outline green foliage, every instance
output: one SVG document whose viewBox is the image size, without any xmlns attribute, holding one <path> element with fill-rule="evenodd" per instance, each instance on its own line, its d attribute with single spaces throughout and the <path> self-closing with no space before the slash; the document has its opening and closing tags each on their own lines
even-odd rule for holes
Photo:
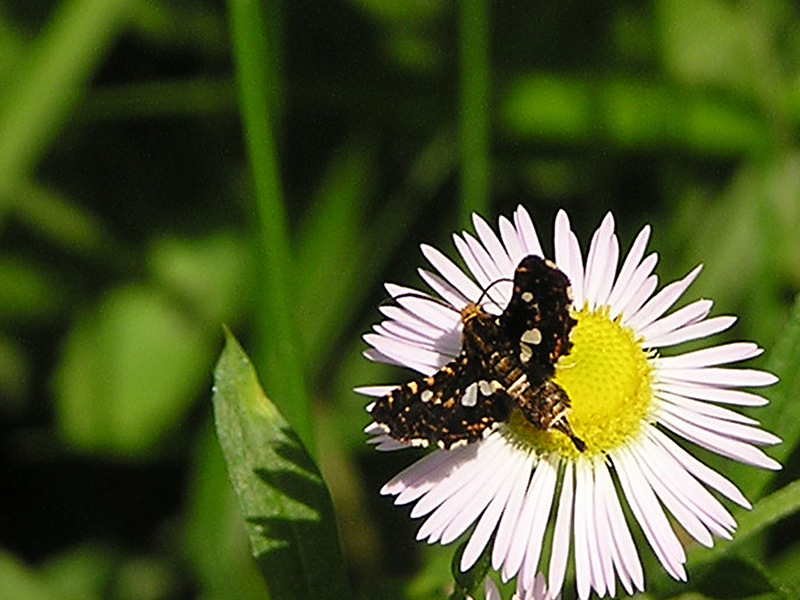
<svg viewBox="0 0 800 600">
<path fill-rule="evenodd" d="M 347 594 L 333 508 L 328 491 L 316 467 L 300 441 L 273 404 L 264 396 L 252 366 L 235 338 L 227 332 L 226 344 L 215 371 L 214 411 L 218 437 L 226 458 L 230 478 L 246 521 L 253 553 L 266 579 L 272 598 L 282 600 L 318 597 L 346 598 Z"/>
<path fill-rule="evenodd" d="M 377 320 L 383 280 L 415 285 L 420 241 L 451 249 L 448 234 L 478 208 L 490 220 L 523 202 L 531 212 L 547 248 L 554 211 L 566 207 L 583 242 L 607 210 L 613 210 L 625 249 L 643 223 L 651 223 L 661 283 L 702 262 L 704 271 L 685 299 L 713 298 L 715 314 L 738 314 L 739 321 L 725 339 L 755 339 L 767 352 L 753 365 L 779 374 L 782 382 L 765 392 L 771 405 L 747 412 L 785 440 L 767 452 L 785 465 L 776 474 L 707 458 L 746 493 L 754 510 L 731 509 L 741 528 L 732 542 L 690 551 L 689 584 L 674 584 L 658 567 L 646 570 L 649 598 L 795 598 L 800 587 L 800 546 L 796 538 L 799 421 L 795 417 L 800 367 L 800 254 L 796 250 L 800 218 L 800 56 L 798 4 L 786 0 L 655 0 L 649 3 L 512 3 L 364 0 L 338 2 L 58 0 L 51 2 L 0 2 L 0 399 L 3 547 L 0 556 L 0 598 L 154 600 L 184 598 L 257 600 L 269 597 L 257 567 L 268 569 L 272 596 L 332 597 L 321 581 L 341 582 L 344 562 L 358 597 L 427 599 L 465 592 L 481 579 L 478 569 L 460 580 L 449 572 L 454 550 L 414 543 L 415 522 L 376 491 L 411 458 L 374 454 L 363 442 L 364 402 L 349 391 L 356 385 L 396 381 L 405 375 L 363 359 L 360 336 Z M 237 505 L 211 421 L 210 378 L 224 321 L 251 351 L 271 403 L 253 411 L 225 402 L 230 419 L 252 435 L 242 447 L 226 441 L 251 495 Z M 249 367 L 233 360 L 223 389 L 250 402 L 262 397 Z M 331 560 L 305 570 L 301 552 L 330 552 Z M 340 522 L 343 559 L 339 552 L 328 488 Z M 253 534 L 259 563 L 247 550 Z M 275 569 L 306 583 L 297 587 Z"/>
</svg>

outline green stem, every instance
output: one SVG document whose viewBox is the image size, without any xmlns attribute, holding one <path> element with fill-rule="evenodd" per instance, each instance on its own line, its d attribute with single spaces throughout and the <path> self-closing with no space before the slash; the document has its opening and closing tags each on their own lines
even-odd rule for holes
<svg viewBox="0 0 800 600">
<path fill-rule="evenodd" d="M 463 225 L 468 225 L 470 213 L 477 212 L 486 215 L 489 203 L 489 13 L 487 0 L 463 0 L 459 3 L 460 11 L 461 70 L 460 144 L 462 153 L 461 168 L 461 220 Z"/>
<path fill-rule="evenodd" d="M 259 291 L 256 302 L 256 357 L 262 369 L 265 386 L 308 449 L 313 452 L 313 439 L 308 397 L 292 315 L 290 297 L 291 254 L 285 209 L 281 190 L 274 127 L 274 111 L 276 107 L 277 61 L 271 51 L 274 47 L 267 34 L 276 28 L 267 26 L 260 0 L 228 0 L 230 26 L 245 141 L 253 178 L 258 236 Z"/>
</svg>

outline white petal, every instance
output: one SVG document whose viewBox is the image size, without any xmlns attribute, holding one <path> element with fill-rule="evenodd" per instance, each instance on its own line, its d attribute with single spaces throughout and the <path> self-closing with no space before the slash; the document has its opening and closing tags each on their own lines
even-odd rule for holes
<svg viewBox="0 0 800 600">
<path fill-rule="evenodd" d="M 520 470 L 528 467 L 527 457 L 523 452 L 514 451 L 510 456 L 510 462 L 506 478 L 482 515 L 466 546 L 461 558 L 461 570 L 465 571 L 471 567 L 480 556 L 489 540 L 497 528 L 498 522 L 503 515 L 509 502 L 518 481 L 525 478 L 525 474 Z"/>
<path fill-rule="evenodd" d="M 671 332 L 656 336 L 646 337 L 646 347 L 666 347 L 711 336 L 729 328 L 736 322 L 736 318 L 731 316 L 720 316 L 696 323 L 693 323 Z"/>
<path fill-rule="evenodd" d="M 744 463 L 763 468 L 774 470 L 781 468 L 779 463 L 765 454 L 759 449 L 751 445 L 715 431 L 688 421 L 674 414 L 670 414 L 663 410 L 659 410 L 658 418 L 659 422 L 683 437 L 711 451 Z M 699 418 L 695 417 L 694 421 L 699 422 Z M 733 423 L 727 426 L 732 427 Z"/>
<path fill-rule="evenodd" d="M 571 282 L 574 300 L 573 304 L 578 307 L 582 306 L 585 298 L 583 289 L 584 273 L 581 252 L 577 238 L 571 230 L 568 217 L 565 211 L 559 210 L 556 217 L 554 242 L 555 250 L 555 261 L 559 269 L 565 273 Z"/>
<path fill-rule="evenodd" d="M 468 303 L 469 299 L 463 296 L 462 293 L 449 283 L 438 275 L 424 269 L 418 268 L 418 274 L 435 293 L 455 308 L 462 307 Z"/>
<path fill-rule="evenodd" d="M 507 275 L 513 272 L 516 266 L 509 257 L 504 246 L 500 241 L 490 226 L 477 214 L 473 214 L 472 219 L 475 230 L 481 242 L 496 265 L 500 273 Z"/>
<path fill-rule="evenodd" d="M 511 261 L 514 267 L 528 254 L 524 248 L 522 242 L 519 237 L 516 230 L 513 225 L 504 215 L 499 218 L 499 227 L 501 238 Z"/>
<path fill-rule="evenodd" d="M 771 385 L 777 382 L 778 378 L 771 374 L 763 371 L 750 369 L 738 369 L 711 367 L 705 367 L 696 369 L 688 368 L 667 370 L 658 372 L 658 378 L 665 382 L 697 383 L 714 385 L 722 387 L 758 387 Z"/>
<path fill-rule="evenodd" d="M 533 570 L 536 570 L 542 547 L 543 536 L 548 522 L 557 480 L 557 466 L 554 459 L 540 461 L 537 465 L 523 503 L 523 507 L 518 520 L 518 525 L 513 534 L 513 539 L 503 565 L 503 578 L 507 580 L 517 574 L 524 557 Z"/>
<path fill-rule="evenodd" d="M 614 452 L 613 461 L 618 473 L 620 482 L 633 514 L 639 523 L 650 545 L 667 572 L 676 579 L 683 581 L 686 577 L 684 566 L 685 560 L 685 553 L 674 532 L 671 528 L 653 491 L 641 473 L 637 465 L 626 448 L 619 448 Z"/>
<path fill-rule="evenodd" d="M 453 262 L 436 248 L 422 244 L 421 251 L 430 264 L 438 271 L 440 275 L 461 293 L 464 297 L 476 302 L 481 294 L 481 289 Z"/>
<path fill-rule="evenodd" d="M 679 464 L 694 477 L 746 509 L 750 509 L 751 505 L 738 488 L 731 482 L 720 474 L 701 462 L 655 427 L 650 427 L 648 433 L 649 437 L 656 442 Z"/>
<path fill-rule="evenodd" d="M 484 600 L 503 600 L 499 590 L 497 586 L 492 579 L 486 577 L 484 584 Z"/>
<path fill-rule="evenodd" d="M 395 284 L 387 283 L 385 287 L 389 295 L 393 297 L 398 304 L 421 319 L 443 330 L 454 329 L 460 322 L 460 315 L 458 310 L 453 307 L 445 307 L 435 300 L 416 290 Z"/>
<path fill-rule="evenodd" d="M 752 342 L 735 342 L 694 351 L 675 356 L 658 358 L 653 361 L 660 370 L 667 370 L 675 368 L 693 368 L 714 366 L 747 360 L 761 354 L 764 351 Z"/>
<path fill-rule="evenodd" d="M 646 279 L 638 289 L 636 289 L 633 295 L 629 300 L 625 307 L 620 310 L 623 317 L 621 321 L 623 325 L 628 326 L 628 319 L 637 313 L 641 307 L 652 295 L 658 285 L 658 279 L 656 275 L 651 275 Z"/>
<path fill-rule="evenodd" d="M 703 415 L 715 419 L 751 425 L 758 425 L 758 421 L 734 411 L 706 402 L 692 399 L 666 391 L 657 391 L 655 397 L 664 402 L 675 406 L 685 412 L 684 414 L 689 415 L 690 421 L 693 414 Z"/>
<path fill-rule="evenodd" d="M 528 212 L 524 207 L 520 205 L 515 212 L 514 216 L 514 220 L 518 234 L 526 255 L 530 255 L 543 256 L 543 252 L 533 223 Z"/>
<path fill-rule="evenodd" d="M 458 468 L 462 464 L 476 458 L 476 447 L 468 446 L 449 451 L 437 450 L 411 465 L 399 473 L 383 486 L 380 491 L 380 495 L 396 495 L 395 504 L 402 505 L 414 501 L 439 484 L 449 474 Z"/>
<path fill-rule="evenodd" d="M 515 536 L 515 532 L 520 526 L 525 496 L 534 467 L 534 457 L 527 453 L 520 468 L 498 527 L 492 551 L 492 569 L 499 570 L 508 557 Z M 527 543 L 527 537 L 520 545 L 523 549 Z"/>
<path fill-rule="evenodd" d="M 652 298 L 639 310 L 634 314 L 630 315 L 627 320 L 627 325 L 637 331 L 642 328 L 650 324 L 663 315 L 666 311 L 670 309 L 696 278 L 702 267 L 698 266 L 681 280 L 668 284 L 657 294 Z"/>
<path fill-rule="evenodd" d="M 586 261 L 585 284 L 585 299 L 592 309 L 605 303 L 615 277 L 619 250 L 618 243 L 614 234 L 614 222 L 612 214 L 608 212 L 604 218 L 600 226 L 593 235 Z"/>
<path fill-rule="evenodd" d="M 432 373 L 453 358 L 437 352 L 418 347 L 389 337 L 375 334 L 364 334 L 363 339 L 381 354 L 422 373 Z"/>
<path fill-rule="evenodd" d="M 560 497 L 552 546 L 548 577 L 548 587 L 554 596 L 560 593 L 563 585 L 569 551 L 569 536 L 572 525 L 572 519 L 574 492 L 574 485 L 573 462 L 568 462 L 565 468 L 562 480 L 562 489 Z"/>
<path fill-rule="evenodd" d="M 616 308 L 623 297 L 628 295 L 631 278 L 641 263 L 649 238 L 651 230 L 648 224 L 639 233 L 624 261 L 607 302 L 611 309 L 611 318 L 615 317 L 620 313 Z"/>
<path fill-rule="evenodd" d="M 765 405 L 769 402 L 762 397 L 751 393 L 738 390 L 721 388 L 713 386 L 683 382 L 654 382 L 654 390 L 671 392 L 683 396 L 713 402 L 744 406 L 761 406 Z"/>
<path fill-rule="evenodd" d="M 502 280 L 511 276 L 512 273 L 501 274 L 494 263 L 477 240 L 465 233 L 462 239 L 457 236 L 453 238 L 457 248 L 471 272 L 475 277 L 482 289 L 481 298 L 487 301 L 487 309 L 494 306 L 494 312 L 498 313 L 504 309 L 510 297 L 511 284 Z"/>
<path fill-rule="evenodd" d="M 437 340 L 444 335 L 455 335 L 459 336 L 460 320 L 454 328 L 452 323 L 448 322 L 444 327 L 432 324 L 422 319 L 408 309 L 397 306 L 380 306 L 379 310 L 387 319 L 401 324 L 407 329 L 413 330 L 417 335 L 426 337 L 431 340 Z"/>
<path fill-rule="evenodd" d="M 642 592 L 644 588 L 644 579 L 643 572 L 637 549 L 634 543 L 608 469 L 605 463 L 598 463 L 595 472 L 598 494 L 602 496 L 611 535 L 615 551 L 615 565 L 621 581 L 629 594 L 634 594 L 632 585 Z"/>
<path fill-rule="evenodd" d="M 667 316 L 656 320 L 639 330 L 639 334 L 649 343 L 651 339 L 655 339 L 699 321 L 708 315 L 714 303 L 709 300 L 697 300 L 673 312 Z"/>
<path fill-rule="evenodd" d="M 353 391 L 362 395 L 373 397 L 383 397 L 397 388 L 397 385 L 376 385 L 374 386 L 362 386 L 354 388 Z"/>
</svg>

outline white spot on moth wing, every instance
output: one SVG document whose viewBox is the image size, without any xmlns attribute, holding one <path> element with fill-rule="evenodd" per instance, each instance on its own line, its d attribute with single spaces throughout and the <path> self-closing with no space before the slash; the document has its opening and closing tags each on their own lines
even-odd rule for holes
<svg viewBox="0 0 800 600">
<path fill-rule="evenodd" d="M 482 380 L 478 382 L 478 386 L 481 394 L 484 396 L 491 396 L 494 392 L 492 385 L 486 380 Z"/>
<path fill-rule="evenodd" d="M 471 407 L 476 405 L 478 393 L 478 382 L 473 382 L 466 388 L 464 393 L 461 399 L 461 404 L 466 407 Z"/>
<path fill-rule="evenodd" d="M 529 303 L 533 300 L 534 296 L 533 295 L 530 291 L 527 291 L 521 294 L 521 298 L 524 302 Z"/>
<path fill-rule="evenodd" d="M 415 438 L 410 440 L 409 441 L 409 442 L 412 446 L 425 448 L 429 445 L 429 441 L 427 439 L 421 438 Z"/>
<path fill-rule="evenodd" d="M 523 333 L 521 337 L 521 342 L 534 345 L 538 345 L 542 340 L 542 335 L 541 331 L 537 328 L 531 328 Z"/>
<path fill-rule="evenodd" d="M 425 390 L 421 393 L 420 397 L 423 402 L 428 402 L 433 398 L 434 394 L 431 390 Z"/>
<path fill-rule="evenodd" d="M 461 439 L 451 444 L 451 445 L 449 449 L 452 450 L 465 446 L 469 443 L 467 439 Z M 442 445 L 443 447 L 443 443 L 440 442 Z"/>
<path fill-rule="evenodd" d="M 374 408 L 376 404 L 376 402 L 370 402 L 365 408 L 366 412 L 371 413 Z"/>
<path fill-rule="evenodd" d="M 528 344 L 522 343 L 520 346 L 520 360 L 523 364 L 527 364 L 530 360 L 532 356 L 532 350 Z"/>
</svg>

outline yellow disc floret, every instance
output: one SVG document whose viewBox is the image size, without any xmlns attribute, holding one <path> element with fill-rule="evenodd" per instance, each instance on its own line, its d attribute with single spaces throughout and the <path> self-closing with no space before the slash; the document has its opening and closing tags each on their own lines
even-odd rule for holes
<svg viewBox="0 0 800 600">
<path fill-rule="evenodd" d="M 640 341 L 631 329 L 622 325 L 619 318 L 611 319 L 607 307 L 590 310 L 585 306 L 581 311 L 572 313 L 577 322 L 570 335 L 572 346 L 569 354 L 562 356 L 556 365 L 554 381 L 566 391 L 571 403 L 568 420 L 575 435 L 586 443 L 585 455 L 604 454 L 636 436 L 647 419 L 652 400 L 652 355 L 643 349 Z M 555 452 L 564 456 L 577 457 L 578 453 L 571 441 L 560 432 L 537 430 L 525 421 L 521 414 L 514 414 L 509 423 L 509 432 L 514 439 L 540 453 Z"/>
</svg>

